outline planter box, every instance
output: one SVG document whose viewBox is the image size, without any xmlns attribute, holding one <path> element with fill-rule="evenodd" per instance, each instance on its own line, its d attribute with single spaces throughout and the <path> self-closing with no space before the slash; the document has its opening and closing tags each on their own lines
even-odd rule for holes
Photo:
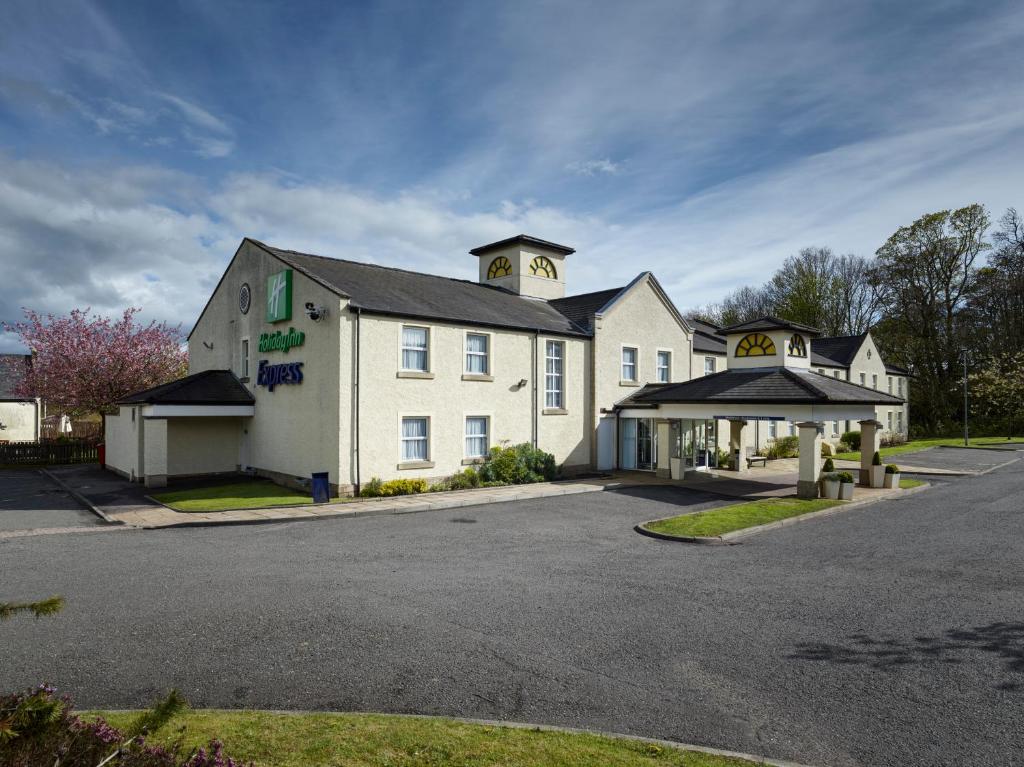
<svg viewBox="0 0 1024 767">
<path fill-rule="evenodd" d="M 839 500 L 853 500 L 854 483 L 842 482 L 844 483 L 840 483 L 839 492 Z"/>
<path fill-rule="evenodd" d="M 840 483 L 835 480 L 821 480 L 821 497 L 834 500 L 838 499 L 840 490 Z"/>
<path fill-rule="evenodd" d="M 871 466 L 869 472 L 869 486 L 873 488 L 882 488 L 884 484 L 885 474 L 885 466 Z"/>
<path fill-rule="evenodd" d="M 900 473 L 886 473 L 884 479 L 884 487 L 890 489 L 895 488 L 899 488 L 900 484 Z"/>
</svg>

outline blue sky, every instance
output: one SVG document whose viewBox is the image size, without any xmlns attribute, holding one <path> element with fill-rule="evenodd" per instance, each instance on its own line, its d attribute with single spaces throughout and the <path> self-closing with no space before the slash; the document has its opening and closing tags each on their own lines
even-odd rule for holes
<svg viewBox="0 0 1024 767">
<path fill-rule="evenodd" d="M 60 2 L 9 0 L 0 6 L 0 258 L 5 276 L 0 319 L 17 320 L 20 305 L 58 313 L 85 306 L 106 313 L 141 305 L 146 316 L 190 326 L 243 235 L 297 249 L 469 278 L 476 274 L 470 247 L 522 231 L 577 247 L 567 274 L 570 293 L 624 284 L 642 269 L 653 270 L 683 310 L 713 301 L 739 285 L 760 281 L 787 256 L 810 244 L 869 256 L 896 228 L 929 211 L 982 201 L 997 218 L 1007 206 L 1024 207 L 1024 5 L 1018 2 L 561 2 Z M 12 338 L 0 336 L 0 350 L 15 349 Z"/>
</svg>

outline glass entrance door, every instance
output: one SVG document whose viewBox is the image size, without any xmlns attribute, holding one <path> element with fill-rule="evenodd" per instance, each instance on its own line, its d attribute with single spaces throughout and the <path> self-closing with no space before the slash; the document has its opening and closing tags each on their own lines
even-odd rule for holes
<svg viewBox="0 0 1024 767">
<path fill-rule="evenodd" d="M 656 467 L 658 450 L 656 426 L 653 419 L 639 418 L 621 418 L 620 423 L 620 453 L 619 468 L 626 470 L 632 470 L 653 471 Z"/>
<path fill-rule="evenodd" d="M 651 419 L 637 419 L 637 458 L 636 463 L 638 469 L 650 471 L 654 469 L 653 458 L 653 439 L 652 435 L 653 425 Z"/>
</svg>

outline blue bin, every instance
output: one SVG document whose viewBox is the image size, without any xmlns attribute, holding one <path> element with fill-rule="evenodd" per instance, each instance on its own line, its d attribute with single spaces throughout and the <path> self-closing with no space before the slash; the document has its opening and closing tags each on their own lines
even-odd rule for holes
<svg viewBox="0 0 1024 767">
<path fill-rule="evenodd" d="M 330 501 L 329 472 L 314 472 L 312 475 L 312 497 L 314 503 L 326 503 Z"/>
</svg>

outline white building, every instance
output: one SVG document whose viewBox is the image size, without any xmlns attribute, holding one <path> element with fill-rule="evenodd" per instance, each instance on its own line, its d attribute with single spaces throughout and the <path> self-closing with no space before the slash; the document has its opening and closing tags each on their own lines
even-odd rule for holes
<svg viewBox="0 0 1024 767">
<path fill-rule="evenodd" d="M 41 426 L 42 407 L 40 399 L 20 396 L 16 390 L 26 374 L 31 363 L 31 356 L 19 354 L 2 354 L 0 358 L 0 442 L 34 441 L 39 439 Z"/>
<path fill-rule="evenodd" d="M 565 286 L 573 248 L 522 235 L 470 250 L 479 263 L 478 280 L 466 281 L 279 249 L 245 238 L 189 335 L 190 376 L 123 400 L 119 414 L 107 418 L 107 462 L 112 469 L 156 487 L 177 476 L 249 470 L 287 484 L 305 485 L 312 472 L 327 471 L 333 487 L 345 494 L 374 477 L 444 477 L 482 460 L 492 445 L 528 442 L 552 453 L 566 474 L 617 468 L 655 471 L 658 466 L 658 429 L 651 417 L 624 415 L 618 403 L 644 391 L 645 383 L 685 382 L 702 375 L 693 326 L 682 317 L 651 272 L 642 272 L 625 287 L 566 297 Z"/>
</svg>

